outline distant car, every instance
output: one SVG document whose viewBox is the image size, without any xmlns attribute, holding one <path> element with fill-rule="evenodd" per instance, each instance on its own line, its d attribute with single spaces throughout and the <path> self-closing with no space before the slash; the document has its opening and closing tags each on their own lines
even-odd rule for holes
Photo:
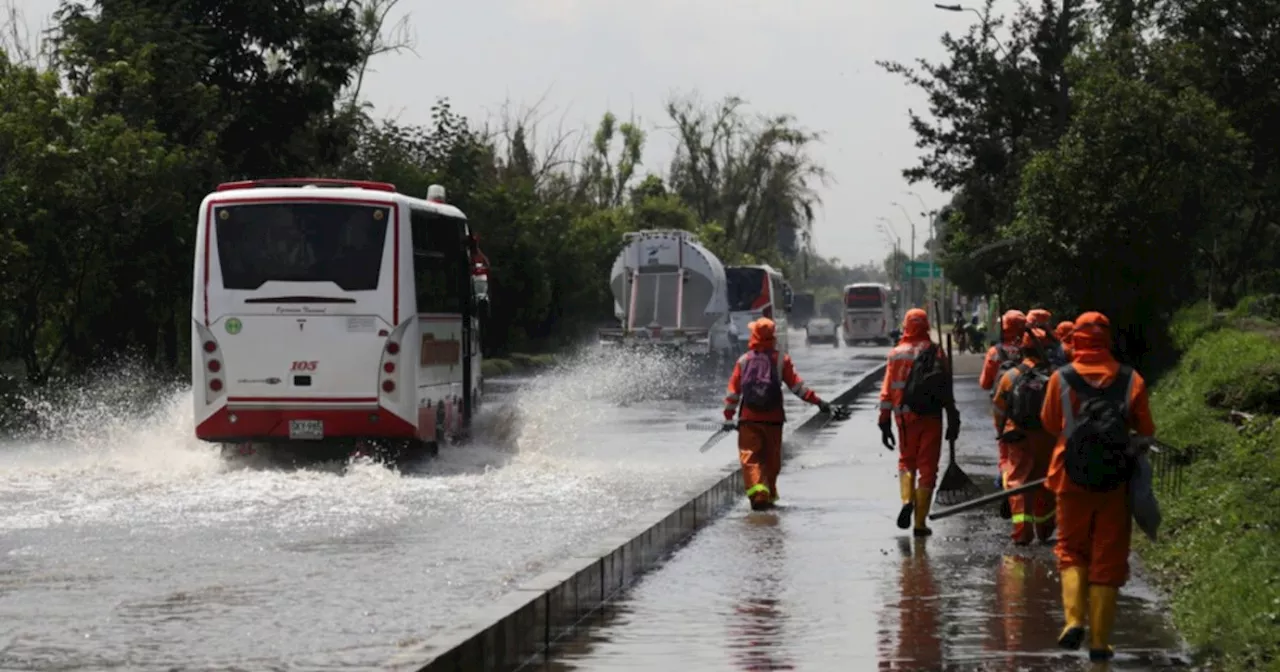
<svg viewBox="0 0 1280 672">
<path fill-rule="evenodd" d="M 839 340 L 837 336 L 837 328 L 835 322 L 828 318 L 813 318 L 806 324 L 806 345 L 811 345 L 815 343 L 831 343 L 834 347 L 839 347 Z"/>
</svg>

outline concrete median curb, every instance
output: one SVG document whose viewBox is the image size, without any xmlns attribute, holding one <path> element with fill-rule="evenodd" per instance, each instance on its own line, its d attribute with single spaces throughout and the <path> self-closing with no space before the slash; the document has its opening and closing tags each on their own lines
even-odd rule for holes
<svg viewBox="0 0 1280 672">
<path fill-rule="evenodd" d="M 667 502 L 658 507 L 656 514 L 600 540 L 593 548 L 577 553 L 547 572 L 521 584 L 518 588 L 482 609 L 464 615 L 465 620 L 394 656 L 384 669 L 425 672 L 455 672 L 481 670 L 506 670 L 525 664 L 544 653 L 557 640 L 655 566 L 709 522 L 720 516 L 742 496 L 742 470 L 736 463 L 709 477 L 693 496 Z M 845 404 L 878 387 L 884 371 L 883 364 L 868 372 L 849 389 L 830 401 L 834 404 Z M 793 433 L 808 433 L 824 427 L 830 419 L 813 415 Z"/>
</svg>

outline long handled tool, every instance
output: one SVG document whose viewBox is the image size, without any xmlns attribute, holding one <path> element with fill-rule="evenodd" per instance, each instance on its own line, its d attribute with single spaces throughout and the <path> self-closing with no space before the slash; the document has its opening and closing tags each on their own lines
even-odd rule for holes
<svg viewBox="0 0 1280 672">
<path fill-rule="evenodd" d="M 987 505 L 1017 495 L 1032 491 L 1042 487 L 1046 480 L 1042 478 L 1027 483 L 1017 487 L 999 491 L 967 501 L 957 505 L 931 512 L 928 517 L 931 521 L 951 516 Z"/>
<path fill-rule="evenodd" d="M 718 422 L 704 421 L 686 423 L 686 429 L 694 431 L 713 431 L 712 436 L 699 448 L 699 452 L 705 453 L 718 443 L 731 432 L 738 429 L 738 422 Z M 848 419 L 852 413 L 852 409 L 846 406 L 833 406 L 832 411 L 823 426 L 835 421 L 842 421 Z"/>
<path fill-rule="evenodd" d="M 736 422 L 720 423 L 691 423 L 686 424 L 686 428 L 692 430 L 704 430 L 714 428 L 714 433 L 702 445 L 699 449 L 700 454 L 708 451 L 717 444 L 730 433 L 738 428 Z"/>
</svg>

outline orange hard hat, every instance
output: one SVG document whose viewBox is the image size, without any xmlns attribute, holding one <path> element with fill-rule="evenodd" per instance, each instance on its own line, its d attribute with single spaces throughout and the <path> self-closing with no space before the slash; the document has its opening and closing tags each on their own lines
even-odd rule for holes
<svg viewBox="0 0 1280 672">
<path fill-rule="evenodd" d="M 1050 324 L 1052 317 L 1051 312 L 1045 309 L 1038 308 L 1030 311 L 1027 315 L 1027 322 L 1033 325 L 1046 327 Z"/>
</svg>

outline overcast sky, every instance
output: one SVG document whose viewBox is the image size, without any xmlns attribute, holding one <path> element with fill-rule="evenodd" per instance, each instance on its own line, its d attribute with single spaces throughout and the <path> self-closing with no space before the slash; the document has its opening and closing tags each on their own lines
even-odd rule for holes
<svg viewBox="0 0 1280 672">
<path fill-rule="evenodd" d="M 929 234 L 919 201 L 905 192 L 915 190 L 930 210 L 945 204 L 947 197 L 926 184 L 909 186 L 900 174 L 918 156 L 906 117 L 908 108 L 923 109 L 923 95 L 876 66 L 874 61 L 941 57 L 939 37 L 944 31 L 963 32 L 978 16 L 937 10 L 931 0 L 470 0 L 464 2 L 400 0 L 399 14 L 408 13 L 417 38 L 416 54 L 386 55 L 374 63 L 363 92 L 380 114 L 411 123 L 427 123 L 434 100 L 449 97 L 456 110 L 479 121 L 498 115 L 505 100 L 524 107 L 540 101 L 548 124 L 574 129 L 592 126 L 607 109 L 624 119 L 633 113 L 651 130 L 642 170 L 665 174 L 673 144 L 666 130 L 662 104 L 670 95 L 695 91 L 706 101 L 737 94 L 762 113 L 793 113 L 802 125 L 826 134 L 815 154 L 834 176 L 833 184 L 820 190 L 824 204 L 814 228 L 818 252 L 851 263 L 883 260 L 890 248 L 877 228 L 877 217 L 889 217 L 907 247 L 912 230 L 895 201 L 904 205 L 917 224 L 917 252 Z M 58 0 L 16 0 L 30 23 L 46 23 Z"/>
</svg>

